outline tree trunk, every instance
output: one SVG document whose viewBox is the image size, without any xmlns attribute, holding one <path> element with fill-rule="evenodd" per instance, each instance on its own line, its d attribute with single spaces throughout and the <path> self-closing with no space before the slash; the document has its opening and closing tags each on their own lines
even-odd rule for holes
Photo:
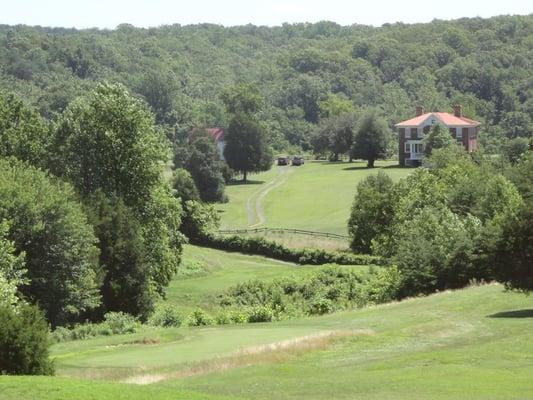
<svg viewBox="0 0 533 400">
<path fill-rule="evenodd" d="M 247 171 L 243 171 L 243 182 L 246 183 L 247 183 Z"/>
<path fill-rule="evenodd" d="M 374 168 L 374 161 L 376 160 L 372 159 L 368 159 L 367 166 L 369 168 Z"/>
<path fill-rule="evenodd" d="M 349 162 L 352 163 L 353 161 L 353 157 L 350 153 L 349 158 Z"/>
</svg>

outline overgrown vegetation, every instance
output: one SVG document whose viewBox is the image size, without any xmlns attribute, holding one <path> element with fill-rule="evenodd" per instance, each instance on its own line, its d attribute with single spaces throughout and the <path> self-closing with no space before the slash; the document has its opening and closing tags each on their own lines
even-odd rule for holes
<svg viewBox="0 0 533 400">
<path fill-rule="evenodd" d="M 220 305 L 231 310 L 235 313 L 239 312 L 245 315 L 248 322 L 266 322 L 310 315 L 321 315 L 331 313 L 335 311 L 362 307 L 369 304 L 376 304 L 393 300 L 399 298 L 400 274 L 396 267 L 389 267 L 373 271 L 368 274 L 362 274 L 351 269 L 330 265 L 322 267 L 305 278 L 294 276 L 269 282 L 254 280 L 241 283 L 230 289 L 220 297 Z"/>
<path fill-rule="evenodd" d="M 531 234 L 527 227 L 531 225 L 530 201 L 522 198 L 517 188 L 497 171 L 490 160 L 477 159 L 475 163 L 466 155 L 445 145 L 435 146 L 428 163 L 435 166 L 431 169 L 419 169 L 394 185 L 382 175 L 367 177 L 359 186 L 354 202 L 349 227 L 354 248 L 372 249 L 374 254 L 390 258 L 393 263 L 397 264 L 402 274 L 402 296 L 406 296 L 465 286 L 470 280 L 489 280 L 498 279 L 518 289 L 531 288 L 531 268 L 533 257 L 529 241 Z M 523 168 L 520 164 L 510 168 Z"/>
<path fill-rule="evenodd" d="M 82 324 L 78 324 L 70 328 L 60 327 L 56 328 L 52 333 L 51 337 L 56 342 L 61 342 L 73 340 L 80 340 L 98 336 L 107 336 L 121 334 L 135 333 L 141 326 L 139 322 L 131 315 L 121 312 L 109 312 L 104 315 L 104 320 L 99 323 L 91 323 L 87 322 Z"/>
</svg>

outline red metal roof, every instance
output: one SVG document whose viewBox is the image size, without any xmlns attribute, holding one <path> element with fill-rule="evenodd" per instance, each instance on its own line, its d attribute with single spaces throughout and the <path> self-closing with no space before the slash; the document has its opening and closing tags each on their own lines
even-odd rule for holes
<svg viewBox="0 0 533 400">
<path fill-rule="evenodd" d="M 207 128 L 206 130 L 209 135 L 213 137 L 216 142 L 223 141 L 225 137 L 225 134 L 223 129 L 221 128 Z"/>
<path fill-rule="evenodd" d="M 419 116 L 399 123 L 394 126 L 399 127 L 416 127 L 420 126 L 423 122 L 431 116 L 435 116 L 441 123 L 447 126 L 460 126 L 473 127 L 478 126 L 482 123 L 470 119 L 465 117 L 458 117 L 453 114 L 442 112 L 433 112 L 429 113 L 426 113 Z"/>
</svg>

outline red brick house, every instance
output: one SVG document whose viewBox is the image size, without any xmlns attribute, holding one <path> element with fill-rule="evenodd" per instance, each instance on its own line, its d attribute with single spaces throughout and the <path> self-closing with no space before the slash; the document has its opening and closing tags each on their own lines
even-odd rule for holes
<svg viewBox="0 0 533 400">
<path fill-rule="evenodd" d="M 463 116 L 462 107 L 458 105 L 454 107 L 454 113 L 436 112 L 425 113 L 423 107 L 416 107 L 416 117 L 399 123 L 394 126 L 398 128 L 399 136 L 399 162 L 401 166 L 405 166 L 420 165 L 423 157 L 423 145 L 422 140 L 424 135 L 428 133 L 432 125 L 440 124 L 448 128 L 452 137 L 456 139 L 458 143 L 462 144 L 467 152 L 473 152 L 476 148 L 480 122 L 469 119 Z"/>
</svg>

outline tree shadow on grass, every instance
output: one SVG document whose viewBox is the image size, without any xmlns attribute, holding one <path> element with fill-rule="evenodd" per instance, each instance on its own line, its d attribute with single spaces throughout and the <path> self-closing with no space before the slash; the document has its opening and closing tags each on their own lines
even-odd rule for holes
<svg viewBox="0 0 533 400">
<path fill-rule="evenodd" d="M 488 317 L 493 318 L 533 318 L 533 309 L 520 309 L 522 310 L 518 310 L 499 312 L 494 314 L 488 315 Z"/>
<path fill-rule="evenodd" d="M 227 186 L 231 186 L 248 185 L 258 185 L 266 183 L 264 182 L 266 181 L 254 180 L 247 180 L 247 182 L 243 182 L 242 180 L 239 180 L 235 181 L 231 181 L 231 182 L 227 184 Z"/>
<path fill-rule="evenodd" d="M 365 165 L 360 165 L 362 166 L 353 166 L 344 168 L 342 169 L 346 171 L 357 170 L 377 170 L 381 167 L 369 168 Z"/>
<path fill-rule="evenodd" d="M 371 168 L 367 167 L 366 163 L 363 165 L 356 165 L 349 167 L 343 168 L 343 170 L 348 170 L 346 171 L 355 170 L 368 170 L 373 171 L 371 170 L 390 169 L 395 169 L 400 168 L 399 164 L 390 165 L 384 166 L 377 165 L 373 168 Z"/>
</svg>

